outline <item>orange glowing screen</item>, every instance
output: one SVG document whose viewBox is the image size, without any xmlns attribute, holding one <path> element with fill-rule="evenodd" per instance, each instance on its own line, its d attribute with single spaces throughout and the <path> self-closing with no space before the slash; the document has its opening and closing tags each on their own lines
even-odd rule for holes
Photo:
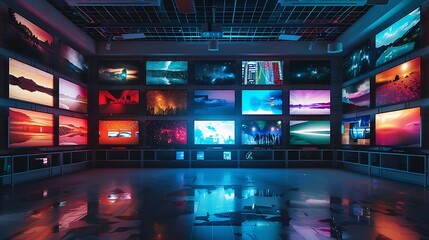
<svg viewBox="0 0 429 240">
<path fill-rule="evenodd" d="M 86 119 L 77 118 L 65 116 L 59 116 L 59 146 L 78 145 L 87 145 L 87 135 L 88 125 Z"/>
<path fill-rule="evenodd" d="M 419 107 L 416 108 L 407 109 L 377 114 L 376 115 L 376 145 L 383 146 L 393 146 L 416 147 L 421 147 L 421 132 L 420 109 Z"/>
<path fill-rule="evenodd" d="M 32 147 L 49 146 L 53 146 L 53 137 L 54 139 L 53 131 L 54 119 L 52 114 L 38 112 L 14 108 L 9 108 L 9 147 Z"/>
<path fill-rule="evenodd" d="M 135 145 L 139 144 L 139 122 L 135 120 L 99 120 L 99 144 L 104 145 Z"/>
<path fill-rule="evenodd" d="M 21 62 L 11 58 L 9 58 L 9 98 L 17 99 L 40 104 L 49 106 L 53 106 L 53 75 L 45 72 Z"/>
<path fill-rule="evenodd" d="M 53 42 L 53 36 L 48 33 L 25 18 L 20 15 L 16 13 L 14 13 L 17 22 L 23 25 L 29 29 L 34 36 L 38 38 L 41 42 L 47 42 L 50 44 L 54 43 Z"/>
</svg>

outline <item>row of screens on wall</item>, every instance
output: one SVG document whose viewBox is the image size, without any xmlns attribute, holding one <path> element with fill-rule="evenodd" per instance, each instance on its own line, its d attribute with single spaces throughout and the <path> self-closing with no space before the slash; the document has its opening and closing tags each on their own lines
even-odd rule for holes
<svg viewBox="0 0 429 240">
<path fill-rule="evenodd" d="M 152 90 L 145 90 L 146 102 L 146 114 L 151 115 L 183 115 L 187 113 L 188 109 L 188 90 Z M 193 93 L 193 114 L 198 115 L 230 115 L 235 114 L 235 90 L 195 90 Z M 283 115 L 283 105 L 282 90 L 241 90 L 241 111 L 243 115 Z M 330 115 L 330 90 L 289 90 L 290 110 L 291 115 Z M 99 113 L 102 114 L 139 114 L 139 90 L 99 90 Z"/>
<path fill-rule="evenodd" d="M 417 8 L 391 25 L 375 35 L 375 49 L 374 54 L 371 45 L 371 41 L 369 40 L 357 47 L 344 57 L 343 66 L 343 80 L 346 81 L 356 77 L 370 70 L 373 64 L 376 67 L 380 66 L 408 53 L 418 48 L 420 43 L 421 33 L 421 23 L 420 8 Z"/>
<path fill-rule="evenodd" d="M 377 107 L 404 102 L 420 99 L 422 94 L 421 81 L 421 58 L 418 57 L 389 69 L 380 73 L 375 76 L 375 106 Z M 369 77 L 365 79 L 343 88 L 342 91 L 342 102 L 343 112 L 350 112 L 367 109 L 371 107 L 370 101 L 371 97 L 371 82 Z"/>
<path fill-rule="evenodd" d="M 388 146 L 421 147 L 421 120 L 420 107 L 375 114 L 375 138 L 377 146 Z M 54 118 L 52 114 L 14 108 L 9 108 L 9 147 L 26 147 L 53 146 Z M 186 145 L 188 137 L 187 120 L 147 120 L 145 124 L 146 134 L 146 142 L 148 146 L 169 146 Z M 241 144 L 256 146 L 283 146 L 282 125 L 282 120 L 242 120 L 241 125 Z M 235 145 L 235 120 L 194 120 L 193 145 Z M 99 145 L 138 145 L 140 136 L 139 120 L 99 120 Z M 289 125 L 291 145 L 330 145 L 330 120 L 291 120 Z M 59 145 L 86 145 L 88 128 L 86 119 L 63 116 L 59 116 Z M 342 144 L 357 145 L 370 145 L 371 122 L 368 116 L 342 120 Z"/>
<path fill-rule="evenodd" d="M 9 57 L 9 97 L 15 99 L 36 103 L 52 107 L 54 104 L 54 77 L 53 75 Z M 84 87 L 61 78 L 59 80 L 59 108 L 65 109 L 78 112 L 87 113 L 87 104 L 88 102 L 87 89 Z"/>
<path fill-rule="evenodd" d="M 10 10 L 9 13 L 9 24 L 7 32 L 8 48 L 45 64 L 49 66 L 53 66 L 54 60 L 54 37 L 50 34 L 27 19 L 14 11 Z M 88 69 L 84 56 L 73 48 L 62 42 L 59 43 L 59 54 L 60 58 L 59 65 L 61 69 L 64 72 L 73 76 L 74 77 L 83 77 Z"/>
<path fill-rule="evenodd" d="M 193 83 L 197 85 L 236 85 L 237 73 L 236 61 L 213 61 L 194 61 L 194 68 Z M 284 82 L 284 61 L 261 61 L 253 60 L 251 61 L 242 61 L 241 68 L 242 85 L 282 85 Z M 189 76 L 188 71 L 188 61 L 146 61 L 146 85 L 187 85 Z M 329 84 L 331 79 L 331 64 L 329 60 L 315 60 L 313 61 L 290 61 L 290 75 L 288 82 L 292 84 Z M 99 79 L 101 83 L 120 84 L 135 84 L 139 83 L 140 77 L 139 71 L 140 67 L 138 61 L 99 61 Z"/>
</svg>

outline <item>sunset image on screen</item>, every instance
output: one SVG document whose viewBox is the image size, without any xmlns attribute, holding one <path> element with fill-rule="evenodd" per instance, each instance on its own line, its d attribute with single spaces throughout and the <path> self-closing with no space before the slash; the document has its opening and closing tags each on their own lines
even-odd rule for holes
<svg viewBox="0 0 429 240">
<path fill-rule="evenodd" d="M 21 62 L 11 58 L 9 58 L 9 97 L 12 98 L 26 101 L 40 104 L 49 106 L 53 106 L 53 75 L 40 70 Z"/>
<path fill-rule="evenodd" d="M 326 115 L 330 114 L 330 90 L 290 90 L 290 115 Z"/>
<path fill-rule="evenodd" d="M 50 114 L 14 108 L 9 108 L 9 147 L 30 147 L 53 146 L 53 131 L 54 119 L 52 114 Z"/>
<path fill-rule="evenodd" d="M 376 106 L 380 106 L 384 105 L 398 103 L 418 99 L 420 98 L 421 88 L 421 80 L 420 57 L 414 59 L 392 68 L 386 71 L 380 73 L 376 75 L 375 79 L 376 85 Z"/>
<path fill-rule="evenodd" d="M 421 131 L 420 108 L 410 108 L 412 109 L 407 109 L 384 113 L 376 114 L 375 128 L 376 138 L 376 145 L 381 146 L 393 146 L 416 147 L 421 147 Z"/>
<path fill-rule="evenodd" d="M 59 78 L 59 108 L 78 112 L 87 113 L 87 103 L 88 101 L 87 90 L 86 88 L 68 81 L 61 78 Z"/>
<path fill-rule="evenodd" d="M 80 145 L 87 145 L 87 133 L 88 127 L 87 120 L 85 119 L 63 116 L 59 115 L 59 146 Z"/>
<path fill-rule="evenodd" d="M 135 120 L 99 120 L 99 145 L 135 145 L 139 144 L 139 122 Z"/>
<path fill-rule="evenodd" d="M 25 18 L 15 12 L 11 11 L 9 16 L 10 18 L 10 27 L 8 33 L 8 37 L 9 47 L 14 50 L 24 54 L 32 58 L 34 58 L 47 64 L 53 64 L 53 46 L 54 40 L 53 36 L 31 22 Z"/>
</svg>

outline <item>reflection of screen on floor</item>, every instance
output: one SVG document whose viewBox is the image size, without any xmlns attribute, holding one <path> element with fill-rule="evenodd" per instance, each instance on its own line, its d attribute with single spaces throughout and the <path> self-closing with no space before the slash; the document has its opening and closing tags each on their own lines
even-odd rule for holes
<svg viewBox="0 0 429 240">
<path fill-rule="evenodd" d="M 184 160 L 184 151 L 177 151 L 176 154 L 176 160 Z"/>
<path fill-rule="evenodd" d="M 223 154 L 223 159 L 226 160 L 231 160 L 231 152 L 229 151 L 224 151 Z"/>
<path fill-rule="evenodd" d="M 197 160 L 204 160 L 204 152 L 202 151 L 198 151 L 197 154 L 197 158 L 196 156 Z"/>
</svg>

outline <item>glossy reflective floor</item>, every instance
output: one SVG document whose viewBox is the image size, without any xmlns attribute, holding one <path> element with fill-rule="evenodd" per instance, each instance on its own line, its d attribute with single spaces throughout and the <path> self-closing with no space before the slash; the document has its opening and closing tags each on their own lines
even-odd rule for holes
<svg viewBox="0 0 429 240">
<path fill-rule="evenodd" d="M 193 239 L 197 240 L 218 239 L 224 240 L 233 239 L 265 240 L 286 239 L 375 239 L 379 240 L 394 239 L 429 239 L 429 193 L 424 187 L 331 169 L 126 169 L 95 169 L 50 179 L 19 185 L 12 189 L 3 187 L 1 191 L 0 214 L 0 239 L 157 239 Z"/>
</svg>

